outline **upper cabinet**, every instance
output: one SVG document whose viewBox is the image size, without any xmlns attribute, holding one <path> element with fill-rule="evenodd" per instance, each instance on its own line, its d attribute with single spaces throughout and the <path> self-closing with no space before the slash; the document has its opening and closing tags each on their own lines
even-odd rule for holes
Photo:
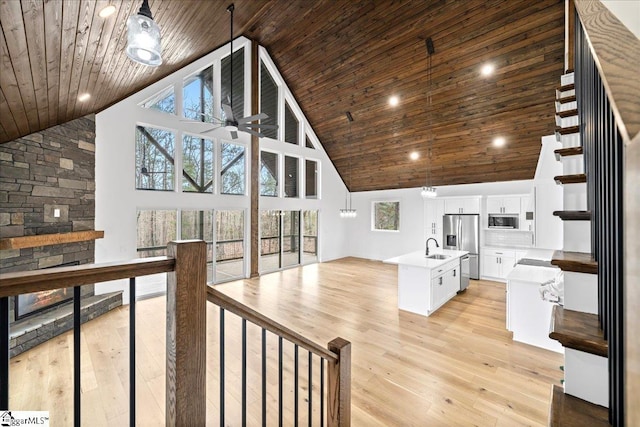
<svg viewBox="0 0 640 427">
<path fill-rule="evenodd" d="M 425 200 L 425 240 L 431 237 L 437 239 L 435 240 L 442 244 L 442 232 L 444 208 L 444 200 L 436 198 L 437 199 L 429 199 Z"/>
<path fill-rule="evenodd" d="M 444 214 L 480 214 L 480 197 L 471 197 L 469 198 L 453 198 L 445 199 L 444 204 Z"/>
<path fill-rule="evenodd" d="M 521 211 L 521 198 L 518 196 L 501 196 L 495 197 L 490 195 L 487 199 L 487 214 L 515 214 L 519 215 Z"/>
</svg>

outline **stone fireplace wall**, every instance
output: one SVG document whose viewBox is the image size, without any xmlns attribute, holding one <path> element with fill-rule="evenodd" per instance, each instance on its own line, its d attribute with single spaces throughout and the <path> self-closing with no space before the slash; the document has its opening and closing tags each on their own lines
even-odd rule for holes
<svg viewBox="0 0 640 427">
<path fill-rule="evenodd" d="M 95 115 L 89 115 L 0 145 L 0 238 L 61 233 L 94 229 L 95 209 Z M 0 251 L 0 271 L 4 273 L 40 269 L 74 262 L 85 264 L 94 262 L 94 241 L 89 241 L 31 248 Z M 94 294 L 94 285 L 82 286 L 83 299 Z M 13 297 L 10 302 L 10 322 L 15 321 Z M 60 320 L 59 307 L 50 310 L 54 320 Z"/>
</svg>

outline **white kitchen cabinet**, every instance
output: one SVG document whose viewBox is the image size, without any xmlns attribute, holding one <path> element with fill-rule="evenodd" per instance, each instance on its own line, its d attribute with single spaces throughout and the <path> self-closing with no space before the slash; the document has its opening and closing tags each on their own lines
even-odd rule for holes
<svg viewBox="0 0 640 427">
<path fill-rule="evenodd" d="M 480 198 L 476 197 L 471 197 L 469 198 L 449 198 L 444 200 L 444 214 L 480 214 Z"/>
<path fill-rule="evenodd" d="M 511 272 L 516 262 L 516 251 L 512 250 L 503 250 L 485 249 L 482 258 L 483 265 L 482 266 L 482 276 L 494 279 L 506 280 L 507 275 Z M 526 251 L 517 251 L 522 252 L 526 253 Z"/>
<path fill-rule="evenodd" d="M 534 222 L 533 217 L 527 218 L 527 212 L 531 212 L 532 215 L 534 215 L 533 203 L 530 196 L 521 196 L 521 204 L 519 224 L 519 228 L 522 230 L 534 232 L 533 231 Z"/>
<path fill-rule="evenodd" d="M 426 199 L 425 202 L 425 240 L 429 238 L 435 238 L 439 245 L 443 245 L 442 237 L 443 237 L 442 233 L 444 209 L 444 200 L 440 199 Z"/>
<path fill-rule="evenodd" d="M 488 196 L 487 199 L 487 214 L 515 214 L 519 215 L 521 211 L 521 198 L 518 196 Z"/>
<path fill-rule="evenodd" d="M 437 274 L 431 281 L 431 297 L 430 301 L 429 312 L 433 312 L 454 296 L 460 289 L 459 260 L 445 265 L 440 270 L 434 270 L 432 274 Z"/>
</svg>

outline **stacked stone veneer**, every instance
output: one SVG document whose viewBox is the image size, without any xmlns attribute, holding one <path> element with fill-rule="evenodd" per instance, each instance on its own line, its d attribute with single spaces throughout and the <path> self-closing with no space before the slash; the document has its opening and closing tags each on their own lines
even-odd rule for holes
<svg viewBox="0 0 640 427">
<path fill-rule="evenodd" d="M 94 229 L 95 209 L 95 117 L 90 115 L 0 145 L 0 238 L 61 233 Z M 94 241 L 0 251 L 0 269 L 2 273 L 35 270 L 75 262 L 82 264 L 94 262 Z M 22 351 L 67 330 L 69 325 L 64 307 L 53 308 L 36 316 L 30 321 L 15 321 L 13 297 L 10 301 L 11 343 Z M 94 295 L 93 285 L 82 286 L 83 301 Z M 86 318 L 96 317 L 87 312 Z M 35 340 L 33 345 L 28 345 L 30 340 Z"/>
</svg>

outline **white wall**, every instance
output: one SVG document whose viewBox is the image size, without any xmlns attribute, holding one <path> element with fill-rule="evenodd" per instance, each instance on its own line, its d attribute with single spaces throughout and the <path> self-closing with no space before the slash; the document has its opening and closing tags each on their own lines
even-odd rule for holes
<svg viewBox="0 0 640 427">
<path fill-rule="evenodd" d="M 420 194 L 421 188 L 404 189 L 362 192 L 353 193 L 353 205 L 357 210 L 358 216 L 354 219 L 343 219 L 349 223 L 348 236 L 350 253 L 352 256 L 370 259 L 381 260 L 400 255 L 405 253 L 424 249 L 424 201 Z M 445 186 L 437 187 L 438 197 L 469 196 L 481 196 L 511 194 L 530 194 L 533 184 L 532 180 L 469 184 Z M 391 232 L 373 231 L 371 225 L 372 201 L 395 201 L 400 201 L 400 232 Z"/>
<path fill-rule="evenodd" d="M 213 63 L 215 70 L 220 70 L 220 59 L 230 51 L 227 45 L 96 115 L 96 229 L 105 230 L 105 238 L 96 241 L 96 263 L 127 260 L 137 258 L 136 245 L 136 212 L 140 209 L 196 210 L 225 209 L 245 209 L 245 273 L 249 274 L 250 246 L 250 162 L 246 163 L 246 194 L 242 196 L 135 190 L 135 130 L 137 124 L 175 130 L 176 152 L 181 149 L 182 132 L 195 133 L 194 124 L 183 122 L 176 116 L 140 107 L 139 104 L 172 84 L 180 88 L 185 77 Z M 319 260 L 326 261 L 347 256 L 345 225 L 338 214 L 346 187 L 295 102 L 290 99 L 290 105 L 301 121 L 302 132 L 306 132 L 317 148 L 313 149 L 264 138 L 260 142 L 262 149 L 299 156 L 302 162 L 307 158 L 318 161 L 320 176 L 318 199 L 282 198 L 260 197 L 260 209 L 319 210 Z M 163 274 L 139 279 L 137 295 L 149 295 L 164 291 L 165 278 Z M 124 300 L 128 303 L 127 281 L 96 284 L 96 293 L 125 290 Z M 261 57 L 272 70 L 273 77 L 281 88 L 282 106 L 285 96 L 292 97 L 265 51 L 261 49 Z M 250 41 L 240 37 L 234 44 L 235 49 L 245 46 L 245 64 L 250 64 Z M 251 149 L 251 140 L 248 134 L 239 131 L 239 138 L 232 142 L 245 144 L 247 160 Z M 230 140 L 227 130 L 219 129 L 206 135 L 215 140 Z M 251 71 L 247 65 L 245 72 L 245 100 L 250 99 Z M 176 90 L 176 108 L 182 104 L 181 90 Z M 249 115 L 250 102 L 245 101 L 245 116 Z M 175 188 L 180 188 L 181 176 L 177 173 Z M 304 186 L 303 166 L 301 166 L 301 190 Z M 182 170 L 178 160 L 175 169 Z"/>
<path fill-rule="evenodd" d="M 631 31 L 636 37 L 640 39 L 640 1 L 636 0 L 602 0 L 600 1 Z"/>
</svg>

